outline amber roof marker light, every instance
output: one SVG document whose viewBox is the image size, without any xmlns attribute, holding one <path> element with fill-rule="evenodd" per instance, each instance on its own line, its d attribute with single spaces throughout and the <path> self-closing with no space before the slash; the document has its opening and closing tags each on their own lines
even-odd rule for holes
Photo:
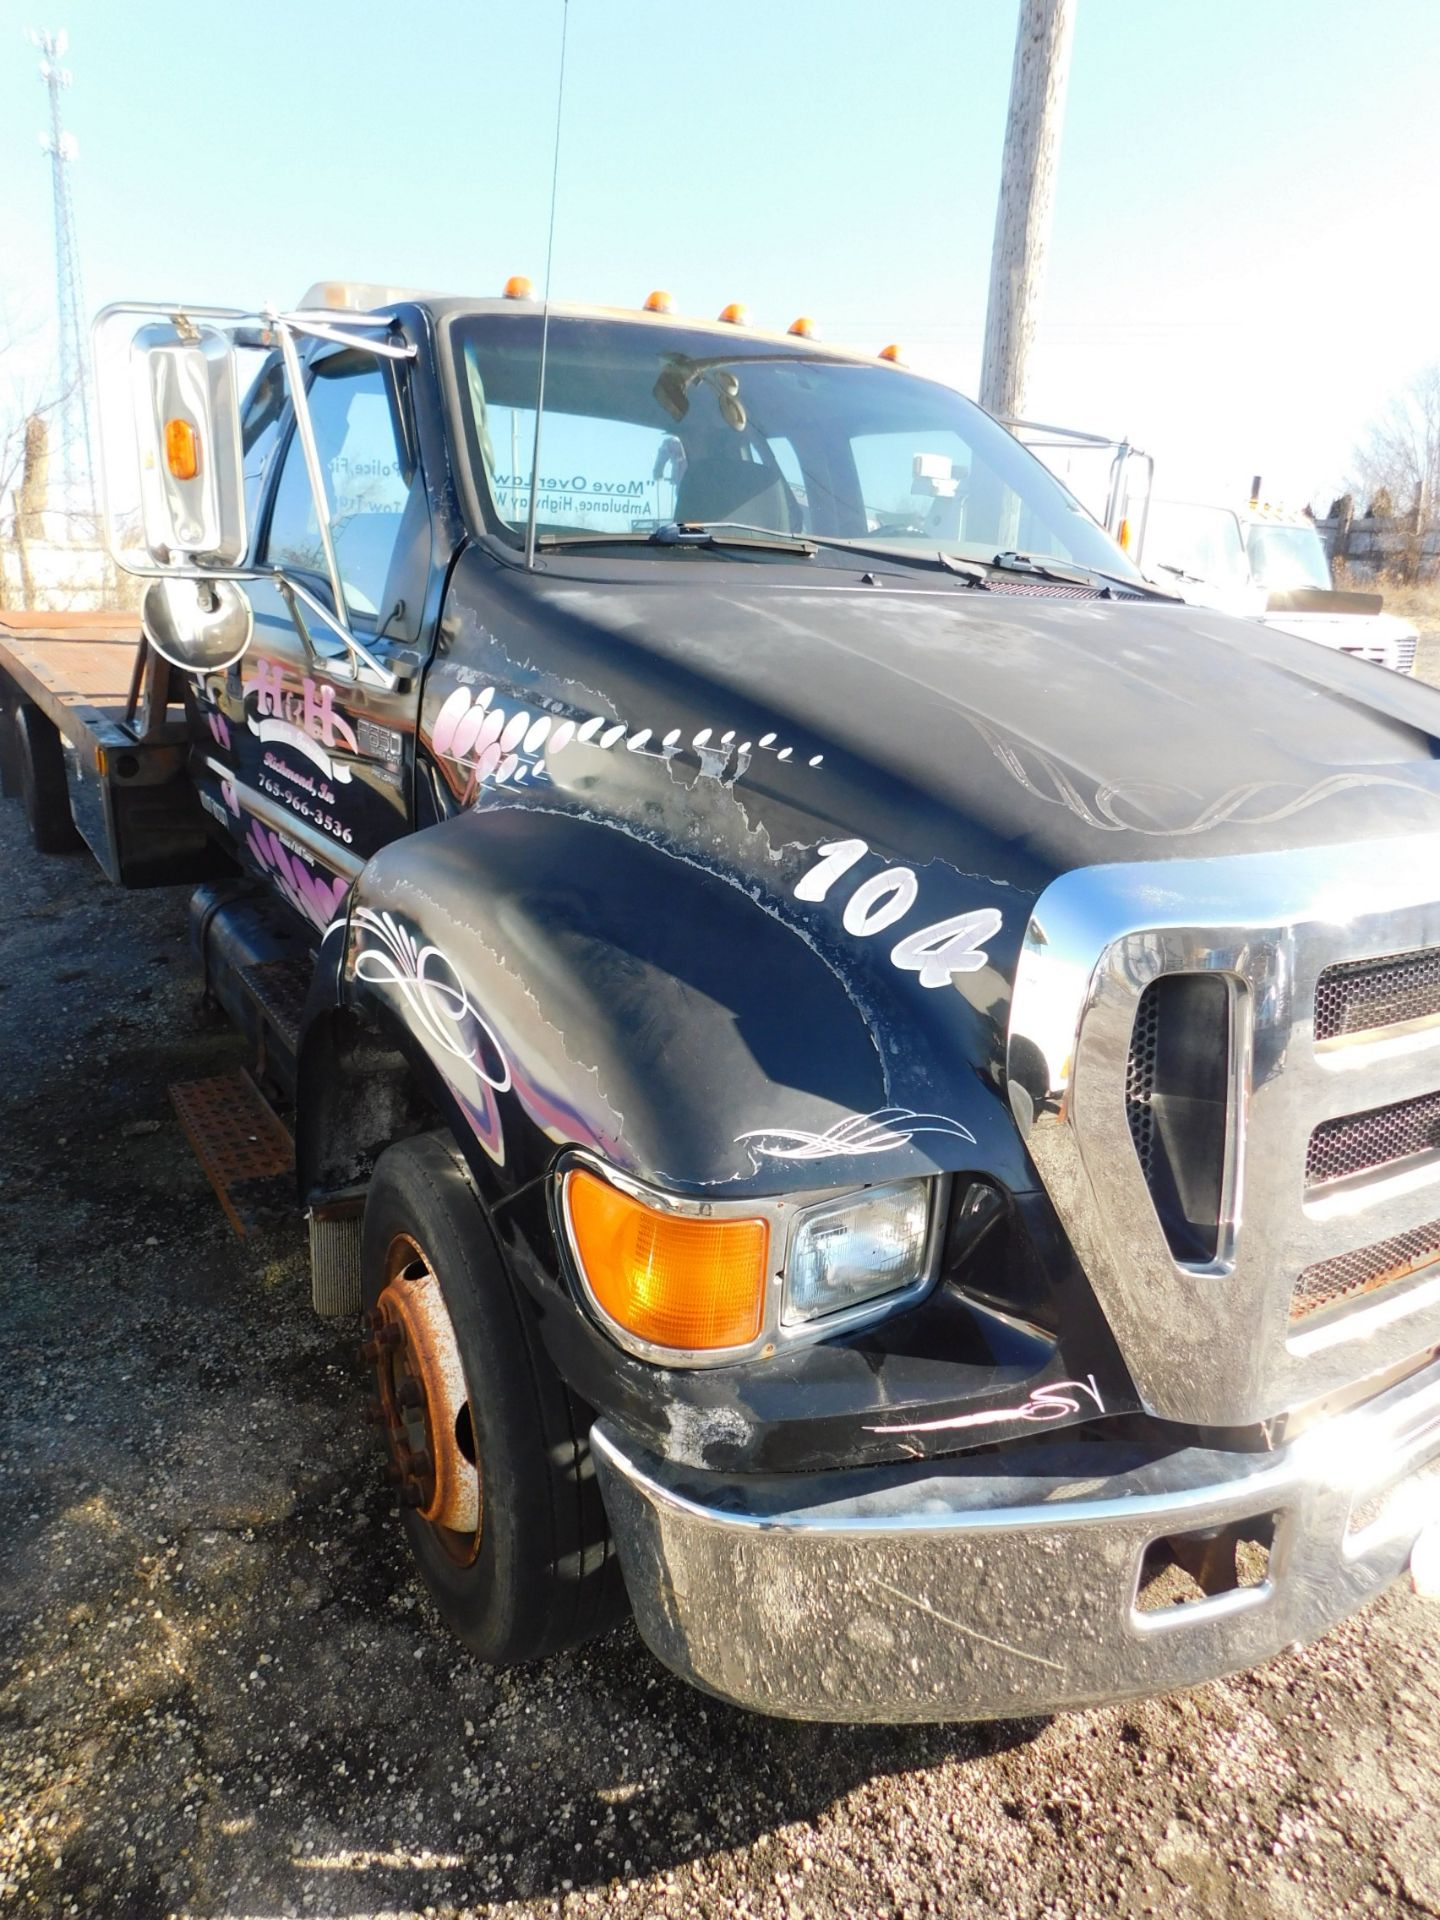
<svg viewBox="0 0 1440 1920">
<path fill-rule="evenodd" d="M 890 343 L 883 347 L 878 354 L 878 359 L 897 365 L 903 365 L 902 350 L 898 343 Z"/>
<path fill-rule="evenodd" d="M 674 310 L 674 298 L 668 291 L 657 289 L 650 292 L 643 303 L 643 311 L 661 314 L 671 314 Z"/>
<path fill-rule="evenodd" d="M 507 280 L 502 291 L 502 298 L 517 300 L 529 300 L 534 298 L 533 284 L 526 275 L 512 275 Z"/>
<path fill-rule="evenodd" d="M 723 308 L 717 317 L 720 322 L 733 325 L 748 327 L 751 323 L 750 309 L 744 302 L 730 302 Z"/>
<path fill-rule="evenodd" d="M 808 316 L 803 315 L 796 318 L 787 330 L 789 334 L 804 338 L 818 341 L 821 337 L 819 329 L 815 321 Z"/>
</svg>

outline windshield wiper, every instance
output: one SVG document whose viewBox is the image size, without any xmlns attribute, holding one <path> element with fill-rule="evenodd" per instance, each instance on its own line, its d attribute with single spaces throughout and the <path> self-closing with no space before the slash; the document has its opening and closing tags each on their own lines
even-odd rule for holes
<svg viewBox="0 0 1440 1920">
<path fill-rule="evenodd" d="M 965 581 L 967 585 L 984 590 L 993 585 L 988 575 L 996 571 L 1019 573 L 1061 584 L 1083 585 L 1109 597 L 1112 587 L 1125 592 L 1168 600 L 1176 597 L 1138 577 L 1134 579 L 1091 566 L 1073 569 L 1048 557 L 1039 558 L 1008 550 L 983 560 L 968 560 L 941 549 L 878 546 L 849 539 L 810 534 L 806 537 L 822 547 L 896 565 L 943 570 Z"/>
<path fill-rule="evenodd" d="M 1096 568 L 1074 569 L 1049 559 L 1006 550 L 988 560 L 968 561 L 939 548 L 894 547 L 817 534 L 794 535 L 753 523 L 720 520 L 671 522 L 646 530 L 547 532 L 539 535 L 537 544 L 546 550 L 613 545 L 684 547 L 720 551 L 749 551 L 799 555 L 811 559 L 821 549 L 894 567 L 943 571 L 977 590 L 989 590 L 988 571 L 1019 573 L 1057 583 L 1086 586 L 1108 595 L 1112 586 L 1142 597 L 1175 598 L 1147 581 L 1130 579 Z"/>
<path fill-rule="evenodd" d="M 1016 551 L 1005 551 L 996 554 L 990 564 L 1000 571 L 1018 573 L 1062 584 L 1071 584 L 1095 588 L 1098 582 L 1106 583 L 1099 590 L 1108 595 L 1113 587 L 1140 597 L 1150 596 L 1169 600 L 1176 597 L 1140 578 L 1133 579 L 1093 566 L 1071 567 L 1044 556 L 1040 558 Z"/>
<path fill-rule="evenodd" d="M 658 545 L 713 547 L 758 547 L 813 556 L 817 549 L 815 543 L 807 536 L 796 536 L 755 524 L 727 521 L 671 522 L 653 530 L 648 536 L 649 543 Z"/>
<path fill-rule="evenodd" d="M 800 537 L 752 523 L 728 521 L 671 522 L 652 529 L 540 534 L 537 544 L 547 549 L 610 544 L 678 546 L 723 550 L 747 550 L 797 554 L 810 558 L 821 548 L 852 556 L 858 561 L 872 560 L 904 568 L 943 570 L 982 590 L 988 586 L 983 563 L 967 562 L 940 550 L 894 549 L 855 542 L 845 538 L 808 533 Z"/>
<path fill-rule="evenodd" d="M 812 558 L 817 550 L 815 542 L 761 526 L 735 522 L 671 522 L 649 530 L 606 531 L 540 534 L 537 544 L 548 549 L 613 544 L 670 546 L 722 550 L 749 550 L 796 554 Z"/>
<path fill-rule="evenodd" d="M 945 571 L 963 579 L 970 585 L 983 589 L 988 586 L 983 563 L 966 561 L 938 549 L 894 548 L 857 542 L 849 538 L 808 533 L 802 537 L 810 546 L 853 556 L 859 560 L 872 560 L 900 567 L 917 567 Z M 705 523 L 723 527 L 739 523 Z"/>
<path fill-rule="evenodd" d="M 991 563 L 998 570 L 1025 574 L 1059 583 L 1089 586 L 1095 584 L 1092 575 L 1055 562 L 1047 558 L 1037 559 L 1026 553 L 1008 550 L 995 554 Z"/>
</svg>

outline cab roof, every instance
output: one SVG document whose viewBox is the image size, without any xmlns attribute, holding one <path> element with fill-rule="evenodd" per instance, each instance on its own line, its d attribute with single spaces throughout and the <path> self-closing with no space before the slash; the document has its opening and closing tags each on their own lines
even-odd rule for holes
<svg viewBox="0 0 1440 1920">
<path fill-rule="evenodd" d="M 312 284 L 298 305 L 301 312 L 338 311 L 353 313 L 382 313 L 404 303 L 423 307 L 439 320 L 463 314 L 540 313 L 543 305 L 539 298 L 471 297 L 377 283 L 331 280 Z M 825 343 L 813 335 L 771 330 L 683 313 L 551 301 L 551 315 L 569 318 L 603 319 L 711 334 L 720 339 L 762 340 L 805 353 L 815 351 L 842 361 L 904 365 L 893 352 L 882 355 Z"/>
</svg>

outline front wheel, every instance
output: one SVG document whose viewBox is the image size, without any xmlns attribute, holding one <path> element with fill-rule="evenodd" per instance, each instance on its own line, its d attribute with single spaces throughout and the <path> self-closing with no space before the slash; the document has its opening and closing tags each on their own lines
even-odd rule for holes
<svg viewBox="0 0 1440 1920">
<path fill-rule="evenodd" d="M 482 1658 L 498 1666 L 536 1659 L 592 1636 L 623 1617 L 627 1604 L 589 1453 L 589 1415 L 558 1376 L 539 1336 L 537 1306 L 512 1280 L 468 1172 L 447 1137 L 432 1134 L 396 1143 L 380 1156 L 367 1197 L 362 1235 L 362 1276 L 367 1338 L 362 1354 L 374 1368 L 379 1400 L 371 1415 L 384 1432 L 410 1546 L 429 1589 L 449 1627 Z"/>
</svg>

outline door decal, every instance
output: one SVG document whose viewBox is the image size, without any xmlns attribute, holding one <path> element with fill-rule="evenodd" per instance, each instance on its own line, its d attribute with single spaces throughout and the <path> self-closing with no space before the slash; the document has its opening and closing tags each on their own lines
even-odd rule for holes
<svg viewBox="0 0 1440 1920">
<path fill-rule="evenodd" d="M 263 741 L 291 746 L 313 762 L 329 779 L 348 784 L 352 777 L 349 765 L 331 758 L 337 748 L 354 755 L 360 751 L 355 730 L 334 709 L 334 687 L 327 682 L 318 682 L 306 674 L 298 689 L 288 682 L 282 666 L 262 658 L 256 662 L 256 671 L 245 683 L 245 693 L 256 693 L 255 713 L 247 713 L 248 726 Z"/>
<path fill-rule="evenodd" d="M 295 910 L 323 933 L 336 915 L 349 887 L 348 880 L 318 873 L 313 868 L 310 857 L 292 843 L 287 846 L 277 832 L 251 817 L 245 847 L 262 871 Z"/>
</svg>

